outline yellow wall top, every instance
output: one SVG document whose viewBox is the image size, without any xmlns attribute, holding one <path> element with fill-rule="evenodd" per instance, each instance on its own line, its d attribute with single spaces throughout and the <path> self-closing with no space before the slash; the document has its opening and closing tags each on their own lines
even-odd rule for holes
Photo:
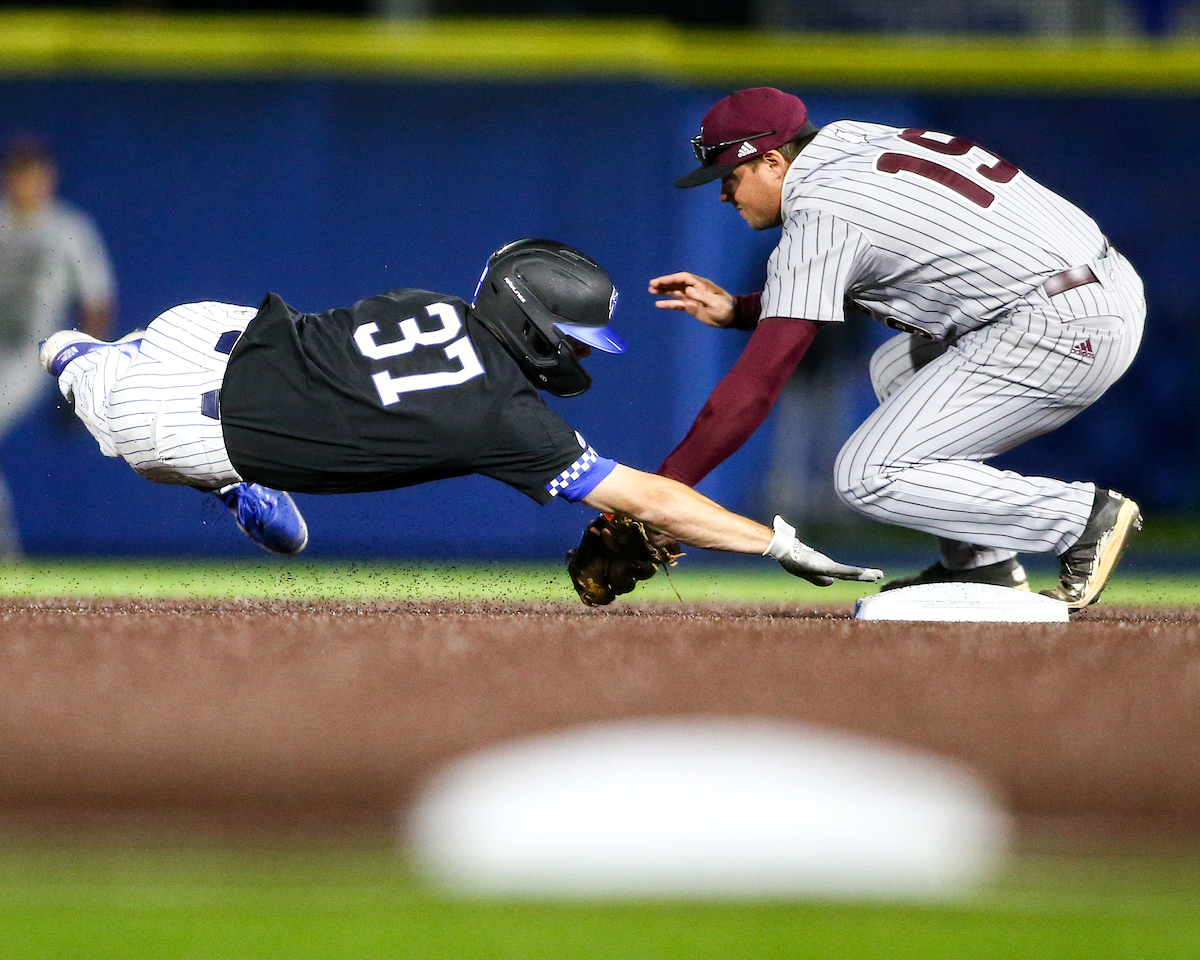
<svg viewBox="0 0 1200 960">
<path fill-rule="evenodd" d="M 1193 41 L 1130 41 L 871 36 L 684 29 L 653 21 L 472 19 L 401 21 L 292 16 L 209 16 L 71 12 L 0 12 L 0 75 L 365 75 L 438 79 L 586 79 L 643 78 L 691 84 L 961 90 L 1200 92 L 1200 43 Z"/>
</svg>

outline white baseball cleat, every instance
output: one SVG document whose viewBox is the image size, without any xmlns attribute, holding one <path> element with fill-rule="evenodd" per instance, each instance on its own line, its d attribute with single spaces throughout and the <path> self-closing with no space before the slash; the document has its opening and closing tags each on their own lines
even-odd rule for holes
<svg viewBox="0 0 1200 960">
<path fill-rule="evenodd" d="M 145 330 L 138 330 L 124 336 L 113 342 L 102 341 L 78 330 L 62 330 L 53 334 L 41 343 L 39 350 L 39 361 L 46 372 L 57 378 L 72 360 L 97 349 L 115 347 L 122 350 L 132 356 L 140 349 L 140 344 L 145 335 Z"/>
</svg>

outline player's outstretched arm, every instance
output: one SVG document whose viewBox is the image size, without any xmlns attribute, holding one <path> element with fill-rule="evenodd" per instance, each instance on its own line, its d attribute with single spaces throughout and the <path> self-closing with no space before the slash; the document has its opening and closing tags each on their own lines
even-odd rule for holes
<svg viewBox="0 0 1200 960">
<path fill-rule="evenodd" d="M 735 318 L 734 299 L 728 292 L 712 281 L 687 272 L 680 272 L 651 279 L 648 292 L 663 298 L 656 301 L 655 306 L 659 308 L 684 311 L 706 325 L 719 328 L 729 327 Z"/>
<path fill-rule="evenodd" d="M 584 498 L 585 503 L 603 512 L 633 517 L 681 542 L 702 548 L 769 556 L 779 561 L 788 572 L 825 587 L 835 579 L 873 581 L 882 577 L 882 571 L 839 563 L 805 545 L 796 538 L 794 529 L 777 517 L 774 531 L 750 519 L 731 512 L 689 487 L 664 477 L 646 473 L 618 464 L 611 473 Z"/>
<path fill-rule="evenodd" d="M 633 517 L 683 543 L 707 549 L 762 555 L 773 537 L 770 529 L 750 519 L 731 512 L 689 487 L 667 478 L 619 465 L 584 498 L 584 502 L 602 512 Z"/>
</svg>

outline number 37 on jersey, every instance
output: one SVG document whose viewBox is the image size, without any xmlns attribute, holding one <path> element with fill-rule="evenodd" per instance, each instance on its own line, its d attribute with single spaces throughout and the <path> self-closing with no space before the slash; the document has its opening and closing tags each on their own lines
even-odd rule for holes
<svg viewBox="0 0 1200 960">
<path fill-rule="evenodd" d="M 996 200 L 995 185 L 1009 184 L 1020 172 L 1017 167 L 987 151 L 970 140 L 910 127 L 900 132 L 897 137 L 934 156 L 921 156 L 908 153 L 884 152 L 875 159 L 875 168 L 882 173 L 896 175 L 907 173 L 935 182 L 982 208 L 989 208 Z"/>
</svg>

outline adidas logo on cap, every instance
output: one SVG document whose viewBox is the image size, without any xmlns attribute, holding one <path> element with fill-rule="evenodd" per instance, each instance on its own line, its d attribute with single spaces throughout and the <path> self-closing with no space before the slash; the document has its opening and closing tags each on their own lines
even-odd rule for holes
<svg viewBox="0 0 1200 960">
<path fill-rule="evenodd" d="M 740 159 L 756 152 L 756 148 L 748 140 L 741 145 L 736 156 Z"/>
</svg>

